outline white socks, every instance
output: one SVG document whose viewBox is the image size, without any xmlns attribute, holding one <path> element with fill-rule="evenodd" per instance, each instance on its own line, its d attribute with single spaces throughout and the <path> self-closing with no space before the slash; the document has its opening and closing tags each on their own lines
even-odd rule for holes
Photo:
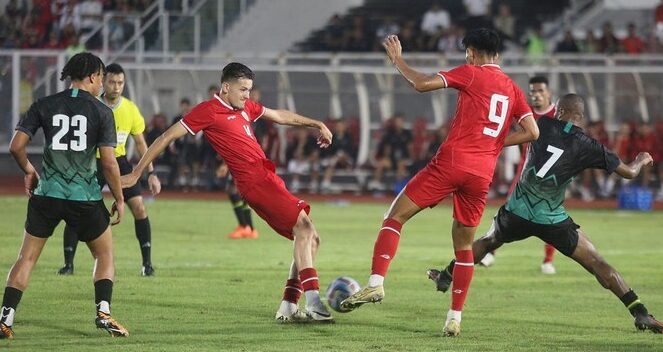
<svg viewBox="0 0 663 352">
<path fill-rule="evenodd" d="M 459 322 L 460 324 L 461 320 L 461 311 L 457 311 L 449 309 L 447 316 L 447 321 L 453 319 Z"/>
<path fill-rule="evenodd" d="M 304 292 L 307 302 L 307 306 L 311 306 L 315 305 L 322 304 L 319 295 L 319 291 L 317 290 L 309 290 Z"/>
<path fill-rule="evenodd" d="M 15 312 L 16 311 L 12 308 L 7 308 L 3 306 L 2 308 L 0 320 L 1 321 L 6 325 L 8 326 L 12 326 Z"/>
<path fill-rule="evenodd" d="M 106 314 L 110 314 L 110 306 L 108 302 L 103 300 L 98 304 L 97 305 L 97 310 L 102 312 Z"/>
<path fill-rule="evenodd" d="M 374 274 L 373 274 L 369 276 L 368 286 L 370 287 L 383 286 L 384 282 L 384 277 L 380 275 Z"/>
</svg>

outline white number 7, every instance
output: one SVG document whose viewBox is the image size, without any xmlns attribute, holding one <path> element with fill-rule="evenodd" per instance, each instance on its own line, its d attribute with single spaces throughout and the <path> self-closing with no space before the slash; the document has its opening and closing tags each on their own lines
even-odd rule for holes
<svg viewBox="0 0 663 352">
<path fill-rule="evenodd" d="M 564 150 L 555 147 L 550 145 L 547 146 L 547 151 L 553 154 L 552 155 L 548 160 L 536 174 L 537 177 L 543 178 L 555 163 L 561 156 L 564 152 Z"/>
<path fill-rule="evenodd" d="M 484 126 L 483 133 L 494 138 L 498 136 L 503 126 L 506 116 L 508 109 L 509 102 L 508 98 L 510 97 L 498 94 L 493 94 L 491 98 L 488 118 L 491 122 L 499 124 L 496 129 L 492 129 Z M 497 105 L 499 102 L 501 105 L 500 113 L 501 114 L 497 115 Z"/>
</svg>

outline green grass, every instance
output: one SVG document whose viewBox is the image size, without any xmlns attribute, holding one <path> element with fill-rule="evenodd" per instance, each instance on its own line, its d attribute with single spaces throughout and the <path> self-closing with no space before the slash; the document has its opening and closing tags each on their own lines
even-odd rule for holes
<svg viewBox="0 0 663 352">
<path fill-rule="evenodd" d="M 259 240 L 231 241 L 224 237 L 236 224 L 228 202 L 158 200 L 147 205 L 153 229 L 153 259 L 158 275 L 152 279 L 139 277 L 140 256 L 130 213 L 122 224 L 114 228 L 117 275 L 113 300 L 113 315 L 132 332 L 128 339 L 112 339 L 93 328 L 93 288 L 91 280 L 92 259 L 84 245 L 79 246 L 74 277 L 59 277 L 54 274 L 62 264 L 61 224 L 41 256 L 18 310 L 14 326 L 16 340 L 0 342 L 0 350 L 35 351 L 82 351 L 105 350 L 132 351 L 283 351 L 287 350 L 340 351 L 663 351 L 663 336 L 637 332 L 623 304 L 575 263 L 557 254 L 557 276 L 543 276 L 538 270 L 544 249 L 536 238 L 501 248 L 494 268 L 477 267 L 463 317 L 463 334 L 456 339 L 443 338 L 441 332 L 450 296 L 436 292 L 425 276 L 426 268 L 447 263 L 453 255 L 450 233 L 451 208 L 440 207 L 422 212 L 404 228 L 399 250 L 386 281 L 386 299 L 382 305 L 367 306 L 348 314 L 336 314 L 337 324 L 282 326 L 273 321 L 291 258 L 291 243 L 277 235 L 258 219 Z M 618 269 L 652 312 L 663 317 L 663 214 L 576 210 L 571 213 L 592 239 L 605 258 Z M 313 203 L 313 218 L 323 240 L 317 263 L 323 289 L 337 276 L 348 275 L 365 284 L 369 271 L 373 245 L 386 205 L 367 204 L 343 206 Z M 0 276 L 5 274 L 13 262 L 21 242 L 26 205 L 26 198 L 4 197 L 0 199 L 2 213 L 0 227 Z M 486 230 L 495 209 L 487 209 L 479 232 Z"/>
</svg>

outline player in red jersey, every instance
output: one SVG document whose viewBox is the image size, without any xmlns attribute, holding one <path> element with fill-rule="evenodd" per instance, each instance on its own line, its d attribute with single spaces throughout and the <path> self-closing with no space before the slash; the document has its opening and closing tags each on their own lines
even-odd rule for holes
<svg viewBox="0 0 663 352">
<path fill-rule="evenodd" d="M 410 68 L 402 57 L 402 47 L 396 35 L 389 35 L 383 44 L 389 58 L 404 78 L 420 93 L 449 87 L 458 90 L 457 110 L 447 138 L 427 166 L 415 175 L 393 202 L 386 215 L 374 247 L 371 275 L 367 286 L 341 303 L 345 309 L 354 309 L 365 303 L 382 301 L 384 295 L 383 281 L 390 263 L 395 255 L 403 224 L 424 208 L 432 207 L 452 193 L 454 206 L 452 233 L 456 262 L 453 272 L 455 280 L 453 284 L 451 305 L 444 328 L 445 336 L 457 336 L 460 332 L 461 312 L 473 274 L 472 241 L 485 206 L 488 189 L 492 179 L 497 159 L 504 145 L 515 145 L 535 140 L 538 136 L 538 129 L 524 94 L 520 89 L 497 65 L 500 40 L 497 32 L 484 28 L 469 31 L 463 40 L 466 51 L 466 63 L 447 72 L 442 71 L 434 75 L 427 75 Z M 513 120 L 520 124 L 521 129 L 506 136 Z"/>
<path fill-rule="evenodd" d="M 220 93 L 211 99 L 197 105 L 185 116 L 154 141 L 132 172 L 122 179 L 123 188 L 135 184 L 146 166 L 153 160 L 174 140 L 182 137 L 188 133 L 195 135 L 198 131 L 204 131 L 204 136 L 227 164 L 240 194 L 253 209 L 279 234 L 294 241 L 294 256 L 281 305 L 275 317 L 280 322 L 305 321 L 332 322 L 333 318 L 320 300 L 318 276 L 313 264 L 319 245 L 319 237 L 309 216 L 310 206 L 288 192 L 282 179 L 276 175 L 274 164 L 268 159 L 256 139 L 250 124 L 261 118 L 285 125 L 314 127 L 320 130 L 318 141 L 319 147 L 326 148 L 332 143 L 332 133 L 323 123 L 286 110 L 272 110 L 248 98 L 253 85 L 254 73 L 242 63 L 231 63 L 223 68 Z M 306 295 L 306 312 L 299 311 L 297 304 L 302 292 Z"/>
<path fill-rule="evenodd" d="M 531 105 L 534 119 L 537 120 L 543 116 L 553 118 L 556 111 L 556 106 L 552 101 L 552 94 L 549 88 L 548 79 L 544 76 L 535 76 L 529 79 L 529 96 L 531 100 Z M 544 258 L 541 267 L 541 272 L 545 274 L 555 274 L 556 272 L 553 261 L 555 251 L 554 247 L 546 243 L 544 246 Z M 520 145 L 521 156 L 520 161 L 512 183 L 508 192 L 507 197 L 512 193 L 517 183 L 525 162 L 528 145 Z M 485 266 L 491 266 L 495 261 L 494 252 L 490 252 L 479 262 Z"/>
</svg>

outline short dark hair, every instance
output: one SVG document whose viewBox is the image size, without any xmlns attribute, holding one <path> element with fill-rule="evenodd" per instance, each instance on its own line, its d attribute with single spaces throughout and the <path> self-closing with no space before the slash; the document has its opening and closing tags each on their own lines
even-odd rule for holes
<svg viewBox="0 0 663 352">
<path fill-rule="evenodd" d="M 61 72 L 60 80 L 63 81 L 68 78 L 79 81 L 84 79 L 87 77 L 100 71 L 104 72 L 105 67 L 103 61 L 95 55 L 89 52 L 83 52 L 75 55 L 68 60 Z"/>
<path fill-rule="evenodd" d="M 465 48 L 472 48 L 489 55 L 493 56 L 497 54 L 501 44 L 501 41 L 498 33 L 494 30 L 487 28 L 477 28 L 469 31 L 461 41 Z"/>
<path fill-rule="evenodd" d="M 191 105 L 190 99 L 186 98 L 182 98 L 180 101 L 180 104 L 184 104 Z"/>
<path fill-rule="evenodd" d="M 242 79 L 248 79 L 252 80 L 256 77 L 253 71 L 246 66 L 240 63 L 232 62 L 224 67 L 222 71 L 221 81 L 222 83 L 235 80 Z"/>
<path fill-rule="evenodd" d="M 125 74 L 125 72 L 122 66 L 116 63 L 112 63 L 108 65 L 107 64 L 105 71 L 106 74 Z"/>
<path fill-rule="evenodd" d="M 585 104 L 584 100 L 580 95 L 574 94 L 566 94 L 559 100 L 558 104 L 558 109 L 561 109 L 572 112 L 578 112 L 584 109 L 584 104 Z"/>
<path fill-rule="evenodd" d="M 547 77 L 543 76 L 534 76 L 530 78 L 529 83 L 530 84 L 535 84 L 539 83 L 544 84 L 547 86 L 549 85 L 549 82 Z"/>
</svg>

